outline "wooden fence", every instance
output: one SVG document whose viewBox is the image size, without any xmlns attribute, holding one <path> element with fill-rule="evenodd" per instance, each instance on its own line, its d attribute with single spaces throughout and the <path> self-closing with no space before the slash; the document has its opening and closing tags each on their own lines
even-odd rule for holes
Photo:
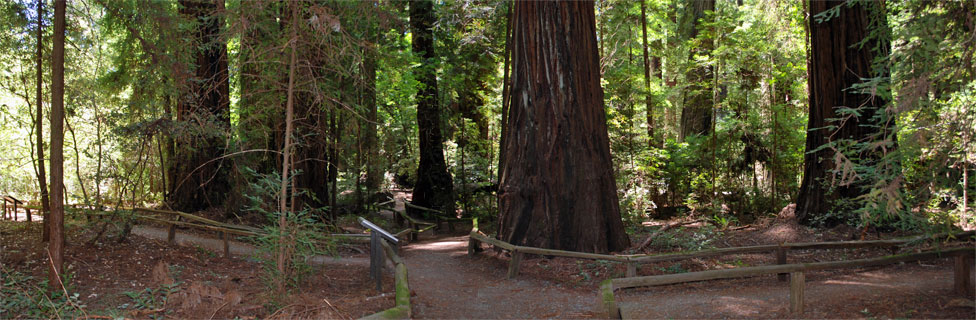
<svg viewBox="0 0 976 320">
<path fill-rule="evenodd" d="M 479 243 L 486 243 L 501 249 L 510 251 L 512 256 L 509 267 L 508 278 L 514 278 L 518 275 L 521 261 L 524 254 L 567 257 L 581 259 L 614 261 L 626 264 L 626 277 L 636 277 L 638 269 L 640 263 L 647 263 L 684 260 L 695 258 L 751 253 L 772 253 L 778 264 L 786 264 L 788 252 L 792 250 L 839 249 L 890 247 L 897 247 L 928 239 L 928 237 L 922 236 L 904 239 L 860 241 L 821 242 L 799 243 L 785 243 L 781 244 L 709 249 L 687 252 L 681 252 L 657 254 L 629 255 L 612 255 L 588 253 L 519 246 L 489 237 L 478 230 L 476 220 L 469 236 L 469 254 L 475 254 L 479 249 Z M 976 231 L 969 231 L 951 235 L 956 238 L 970 237 L 976 235 Z M 780 280 L 786 280 L 784 273 Z"/>
<path fill-rule="evenodd" d="M 972 283 L 969 276 L 974 264 L 974 248 L 969 247 L 888 256 L 876 258 L 842 261 L 775 265 L 704 271 L 687 273 L 613 279 L 608 279 L 601 284 L 600 294 L 599 298 L 608 318 L 621 319 L 621 313 L 614 296 L 614 290 L 628 288 L 652 286 L 721 279 L 737 278 L 786 273 L 790 273 L 790 311 L 796 314 L 802 313 L 804 309 L 804 295 L 805 277 L 804 272 L 833 269 L 854 268 L 888 265 L 897 263 L 950 258 L 955 258 L 954 273 L 954 287 L 957 292 L 963 294 L 972 294 Z"/>
<path fill-rule="evenodd" d="M 14 196 L 4 195 L 5 196 L 0 196 L 0 200 L 2 200 L 2 219 L 8 219 L 8 203 L 12 205 L 12 211 L 9 212 L 9 219 L 16 220 L 18 205 L 24 208 L 26 212 L 26 218 L 28 222 L 32 222 L 32 218 L 30 210 L 27 206 L 23 206 L 23 202 L 13 197 Z"/>
<path fill-rule="evenodd" d="M 407 268 L 401 257 L 397 254 L 397 250 L 395 250 L 385 241 L 379 241 L 385 253 L 386 258 L 394 264 L 395 292 L 395 306 L 392 308 L 361 318 L 364 319 L 410 319 L 412 312 L 410 301 L 410 293 L 408 279 Z"/>
</svg>

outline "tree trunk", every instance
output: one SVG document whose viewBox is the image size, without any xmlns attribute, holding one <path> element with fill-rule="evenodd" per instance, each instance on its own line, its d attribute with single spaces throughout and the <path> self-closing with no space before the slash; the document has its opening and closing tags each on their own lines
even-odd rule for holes
<svg viewBox="0 0 976 320">
<path fill-rule="evenodd" d="M 840 186 L 829 195 L 831 173 L 834 168 L 834 149 L 826 148 L 814 153 L 810 153 L 823 145 L 839 139 L 849 139 L 861 141 L 879 132 L 876 124 L 871 122 L 876 112 L 882 112 L 886 102 L 881 97 L 849 90 L 852 86 L 862 82 L 861 78 L 878 74 L 871 66 L 878 54 L 871 43 L 863 46 L 856 45 L 869 36 L 869 11 L 875 8 L 866 8 L 862 2 L 848 7 L 845 1 L 808 1 L 811 56 L 808 69 L 810 73 L 809 86 L 810 98 L 806 152 L 804 158 L 804 173 L 797 201 L 796 216 L 803 222 L 810 223 L 816 218 L 825 215 L 831 208 L 832 201 L 841 198 L 852 199 L 864 193 L 859 184 Z M 842 6 L 839 15 L 818 24 L 812 17 L 835 6 Z M 860 108 L 860 116 L 848 118 L 841 122 L 829 120 L 845 117 L 837 112 L 839 107 Z M 860 157 L 863 162 L 876 155 L 864 154 Z M 833 130 L 827 126 L 836 126 Z"/>
<path fill-rule="evenodd" d="M 686 75 L 687 88 L 684 93 L 684 99 L 680 125 L 681 125 L 679 139 L 683 139 L 691 135 L 698 134 L 704 135 L 709 133 L 711 129 L 713 100 L 712 83 L 712 68 L 708 65 L 695 65 Z M 683 30 L 682 35 L 686 41 L 695 39 L 700 32 L 700 25 L 698 21 L 706 16 L 706 12 L 715 10 L 715 0 L 690 0 L 688 11 L 679 27 Z M 696 55 L 709 55 L 713 47 L 712 40 L 708 39 L 692 49 L 689 53 L 689 60 L 694 61 Z"/>
<path fill-rule="evenodd" d="M 227 168 L 223 160 L 215 160 L 225 152 L 225 141 L 229 126 L 229 82 L 227 64 L 226 44 L 219 38 L 224 19 L 218 9 L 220 0 L 179 0 L 180 14 L 197 24 L 191 36 L 191 51 L 196 71 L 189 81 L 185 81 L 177 107 L 177 120 L 183 132 L 175 137 L 177 148 L 172 166 L 172 189 L 169 200 L 172 209 L 191 212 L 222 205 L 228 191 Z"/>
<path fill-rule="evenodd" d="M 652 65 L 649 57 L 649 53 L 647 35 L 647 25 L 646 4 L 646 0 L 639 0 L 641 8 L 642 43 L 643 51 L 644 76 L 646 113 L 647 135 L 648 146 L 651 147 L 658 145 L 655 136 L 655 127 L 653 113 L 653 100 L 650 83 Z"/>
<path fill-rule="evenodd" d="M 422 65 L 415 69 L 421 88 L 417 94 L 417 122 L 419 134 L 419 144 L 420 160 L 417 173 L 417 183 L 413 191 L 412 203 L 416 205 L 436 209 L 449 214 L 453 214 L 455 207 L 452 177 L 448 172 L 443 150 L 443 136 L 441 128 L 441 111 L 439 105 L 436 73 L 438 64 L 434 49 L 433 26 L 436 20 L 432 0 L 418 0 L 410 2 L 409 10 L 411 31 L 413 35 L 412 50 L 423 59 Z"/>
<path fill-rule="evenodd" d="M 50 232 L 49 251 L 51 264 L 48 278 L 49 290 L 56 291 L 60 283 L 59 275 L 63 272 L 64 249 L 65 240 L 63 227 L 64 211 L 63 149 L 64 137 L 63 119 L 64 115 L 64 58 L 65 18 L 66 4 L 65 0 L 56 0 L 52 60 L 52 95 L 51 118 L 51 183 L 50 206 L 51 210 L 49 226 Z"/>
<path fill-rule="evenodd" d="M 39 185 L 43 219 L 42 228 L 42 241 L 47 242 L 49 238 L 50 201 L 48 193 L 47 181 L 44 158 L 43 127 L 43 94 L 42 90 L 43 76 L 43 4 L 44 0 L 38 0 L 37 9 L 38 20 L 37 41 L 37 51 L 36 110 L 36 115 L 37 155 L 37 176 Z"/>
<path fill-rule="evenodd" d="M 620 251 L 630 244 L 621 221 L 611 160 L 600 73 L 593 2 L 544 2 L 525 1 L 514 3 L 517 20 L 513 25 L 513 74 L 505 145 L 501 151 L 505 156 L 500 183 L 500 238 L 513 244 L 575 251 L 594 252 Z"/>
<path fill-rule="evenodd" d="M 379 150 L 377 134 L 378 130 L 377 123 L 376 76 L 377 52 L 377 44 L 374 42 L 366 48 L 364 54 L 363 71 L 365 79 L 364 98 L 363 100 L 367 111 L 366 116 L 365 142 L 366 146 L 366 173 L 365 186 L 367 193 L 367 197 L 370 197 L 379 190 L 384 173 L 379 161 Z M 370 33 L 379 34 L 376 29 L 371 28 Z"/>
</svg>

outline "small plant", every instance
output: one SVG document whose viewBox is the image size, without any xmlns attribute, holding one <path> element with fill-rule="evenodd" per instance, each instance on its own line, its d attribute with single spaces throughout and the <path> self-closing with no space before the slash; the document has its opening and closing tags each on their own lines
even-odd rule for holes
<svg viewBox="0 0 976 320">
<path fill-rule="evenodd" d="M 0 306 L 0 319 L 19 318 L 76 318 L 85 317 L 85 305 L 80 303 L 79 293 L 69 293 L 67 289 L 71 279 L 66 274 L 61 281 L 67 286 L 58 290 L 49 290 L 47 280 L 37 281 L 32 277 L 16 271 L 10 271 L 0 265 Z"/>
<path fill-rule="evenodd" d="M 155 311 L 161 311 L 165 306 L 169 296 L 173 293 L 178 292 L 181 282 L 175 282 L 171 284 L 163 284 L 156 288 L 147 288 L 143 290 L 135 291 L 130 291 L 122 293 L 130 298 L 133 302 L 132 308 L 137 309 Z M 129 304 L 124 304 L 118 308 L 121 309 L 125 309 L 129 307 Z"/>
<path fill-rule="evenodd" d="M 666 268 L 659 268 L 660 271 L 670 274 L 686 273 L 689 271 L 682 267 L 681 263 L 676 263 L 671 265 Z"/>
</svg>

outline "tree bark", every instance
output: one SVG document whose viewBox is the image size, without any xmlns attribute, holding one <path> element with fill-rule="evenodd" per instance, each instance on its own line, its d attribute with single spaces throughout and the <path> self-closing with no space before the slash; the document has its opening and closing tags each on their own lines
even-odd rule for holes
<svg viewBox="0 0 976 320">
<path fill-rule="evenodd" d="M 505 156 L 500 183 L 500 216 L 499 237 L 503 240 L 518 245 L 589 252 L 623 251 L 630 243 L 622 225 L 612 168 L 600 73 L 593 1 L 573 2 L 518 1 L 514 3 L 517 20 L 513 25 L 513 74 L 505 145 L 501 151 Z"/>
<path fill-rule="evenodd" d="M 417 97 L 417 122 L 419 134 L 419 144 L 420 160 L 417 173 L 417 183 L 413 191 L 412 203 L 419 206 L 431 208 L 450 214 L 455 211 L 455 204 L 452 178 L 448 172 L 443 150 L 443 136 L 441 128 L 441 111 L 439 105 L 436 73 L 437 67 L 437 58 L 434 50 L 433 25 L 436 20 L 432 0 L 416 0 L 409 3 L 410 26 L 413 35 L 412 50 L 423 59 L 423 63 L 414 70 L 421 84 Z"/>
<path fill-rule="evenodd" d="M 647 136 L 648 146 L 651 147 L 658 145 L 655 136 L 655 126 L 653 112 L 653 100 L 650 83 L 652 65 L 649 56 L 647 33 L 647 29 L 646 0 L 639 0 L 641 8 L 641 16 L 642 38 L 644 73 L 645 96 L 646 112 Z"/>
<path fill-rule="evenodd" d="M 363 71 L 365 79 L 364 102 L 367 111 L 366 116 L 365 142 L 366 146 L 366 172 L 365 187 L 367 191 L 367 197 L 372 197 L 373 194 L 379 190 L 382 181 L 383 171 L 380 164 L 378 141 L 376 86 L 377 45 L 375 41 L 365 48 L 364 56 Z M 374 28 L 370 28 L 370 32 L 377 38 L 378 31 Z"/>
<path fill-rule="evenodd" d="M 226 45 L 220 38 L 223 19 L 218 9 L 221 0 L 179 0 L 180 14 L 195 23 L 196 27 L 191 35 L 191 52 L 195 67 L 194 78 L 184 82 L 177 108 L 177 120 L 182 132 L 175 137 L 177 148 L 171 169 L 174 170 L 170 198 L 170 205 L 174 210 L 191 212 L 222 205 L 230 188 L 227 177 L 227 168 L 222 160 L 214 160 L 225 153 L 225 140 L 229 127 L 229 86 Z"/>
<path fill-rule="evenodd" d="M 679 139 L 683 140 L 689 136 L 697 134 L 701 135 L 708 134 L 711 129 L 713 100 L 712 83 L 712 68 L 708 65 L 702 65 L 696 64 L 686 75 L 687 88 L 684 93 L 684 100 L 681 117 Z M 683 29 L 682 36 L 687 40 L 695 39 L 701 31 L 699 20 L 706 17 L 706 12 L 715 10 L 715 0 L 690 0 L 683 21 L 679 27 Z M 712 39 L 707 39 L 697 46 L 693 47 L 689 54 L 689 60 L 694 61 L 696 55 L 709 55 L 713 48 Z"/>
<path fill-rule="evenodd" d="M 38 23 L 37 30 L 37 49 L 36 100 L 36 115 L 35 119 L 36 123 L 37 149 L 37 176 L 39 185 L 43 219 L 42 228 L 42 241 L 47 242 L 50 236 L 49 232 L 50 204 L 44 158 L 43 127 L 43 90 L 43 19 L 44 13 L 43 8 L 44 0 L 38 0 L 37 7 Z"/>
<path fill-rule="evenodd" d="M 279 201 L 279 231 L 277 259 L 276 264 L 278 276 L 274 277 L 276 288 L 280 294 L 285 292 L 287 254 L 290 244 L 286 236 L 288 233 L 287 216 L 290 210 L 287 205 L 288 195 L 288 181 L 290 171 L 292 142 L 294 111 L 294 98 L 296 59 L 296 49 L 298 22 L 298 4 L 292 1 L 291 8 L 292 29 L 290 41 L 290 57 L 286 105 L 284 145 L 282 152 L 282 168 Z"/>
<path fill-rule="evenodd" d="M 59 276 L 63 272 L 64 246 L 65 241 L 63 228 L 64 210 L 64 188 L 63 154 L 64 132 L 63 124 L 64 114 L 64 53 L 66 0 L 55 0 L 54 34 L 52 58 L 52 95 L 51 118 L 51 183 L 50 206 L 51 210 L 49 227 L 50 231 L 49 251 L 50 257 L 50 266 L 48 280 L 50 290 L 56 290 L 61 282 Z"/>
<path fill-rule="evenodd" d="M 878 55 L 872 43 L 862 46 L 856 45 L 869 36 L 869 16 L 871 8 L 867 8 L 861 3 L 848 7 L 845 1 L 808 1 L 811 56 L 809 63 L 809 114 L 803 177 L 797 200 L 796 216 L 801 222 L 809 223 L 830 211 L 832 202 L 840 198 L 852 199 L 864 193 L 859 184 L 840 186 L 832 193 L 828 194 L 831 186 L 829 179 L 835 167 L 834 149 L 826 148 L 814 153 L 810 153 L 823 145 L 839 139 L 862 141 L 880 131 L 877 124 L 871 122 L 876 112 L 882 112 L 886 102 L 881 97 L 848 89 L 854 85 L 862 82 L 861 78 L 878 75 L 871 65 Z M 840 15 L 820 23 L 815 22 L 814 16 L 836 6 L 841 6 Z M 847 118 L 840 122 L 830 120 L 845 117 L 837 112 L 839 107 L 860 108 L 860 116 Z M 853 161 L 866 161 L 877 155 L 865 154 Z"/>
</svg>

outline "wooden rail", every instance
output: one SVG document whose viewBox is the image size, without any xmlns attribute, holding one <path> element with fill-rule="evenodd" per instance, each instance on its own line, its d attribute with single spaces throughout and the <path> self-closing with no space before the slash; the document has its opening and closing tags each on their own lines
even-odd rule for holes
<svg viewBox="0 0 976 320">
<path fill-rule="evenodd" d="M 477 230 L 477 224 L 475 220 L 474 227 L 469 235 L 469 254 L 476 254 L 479 250 L 479 242 L 489 244 L 501 249 L 510 251 L 512 256 L 510 263 L 508 277 L 513 278 L 519 274 L 519 266 L 524 254 L 532 254 L 548 256 L 557 256 L 584 259 L 613 261 L 627 264 L 626 277 L 636 277 L 638 269 L 640 263 L 647 263 L 683 260 L 698 258 L 749 253 L 772 253 L 776 259 L 777 264 L 786 264 L 788 252 L 792 250 L 843 249 L 888 247 L 897 247 L 927 239 L 929 237 L 921 236 L 904 239 L 860 241 L 820 242 L 798 243 L 786 243 L 775 245 L 765 245 L 742 247 L 707 249 L 697 251 L 639 255 L 609 255 L 519 246 L 489 237 Z M 940 235 L 936 237 L 966 238 L 976 235 L 976 231 L 969 231 L 950 235 Z M 786 281 L 785 274 L 780 279 Z"/>
<path fill-rule="evenodd" d="M 969 275 L 973 265 L 975 249 L 970 247 L 886 256 L 878 258 L 828 262 L 791 264 L 738 268 L 665 275 L 608 279 L 602 283 L 599 297 L 608 318 L 620 319 L 621 315 L 614 297 L 614 290 L 628 288 L 663 285 L 722 279 L 749 277 L 771 274 L 790 273 L 790 308 L 791 312 L 798 314 L 803 312 L 803 303 L 805 272 L 831 269 L 854 268 L 888 265 L 897 263 L 939 259 L 951 257 L 955 259 L 954 276 L 954 286 L 957 292 L 963 294 L 971 294 L 972 284 Z"/>
<path fill-rule="evenodd" d="M 7 205 L 8 203 L 12 204 L 13 208 L 9 215 L 10 220 L 16 220 L 18 206 L 21 206 L 25 209 L 27 222 L 32 222 L 32 218 L 30 210 L 27 206 L 23 206 L 23 202 L 13 197 L 14 196 L 5 195 L 1 197 L 2 199 L 2 219 L 7 219 L 8 217 L 8 209 Z"/>
</svg>

